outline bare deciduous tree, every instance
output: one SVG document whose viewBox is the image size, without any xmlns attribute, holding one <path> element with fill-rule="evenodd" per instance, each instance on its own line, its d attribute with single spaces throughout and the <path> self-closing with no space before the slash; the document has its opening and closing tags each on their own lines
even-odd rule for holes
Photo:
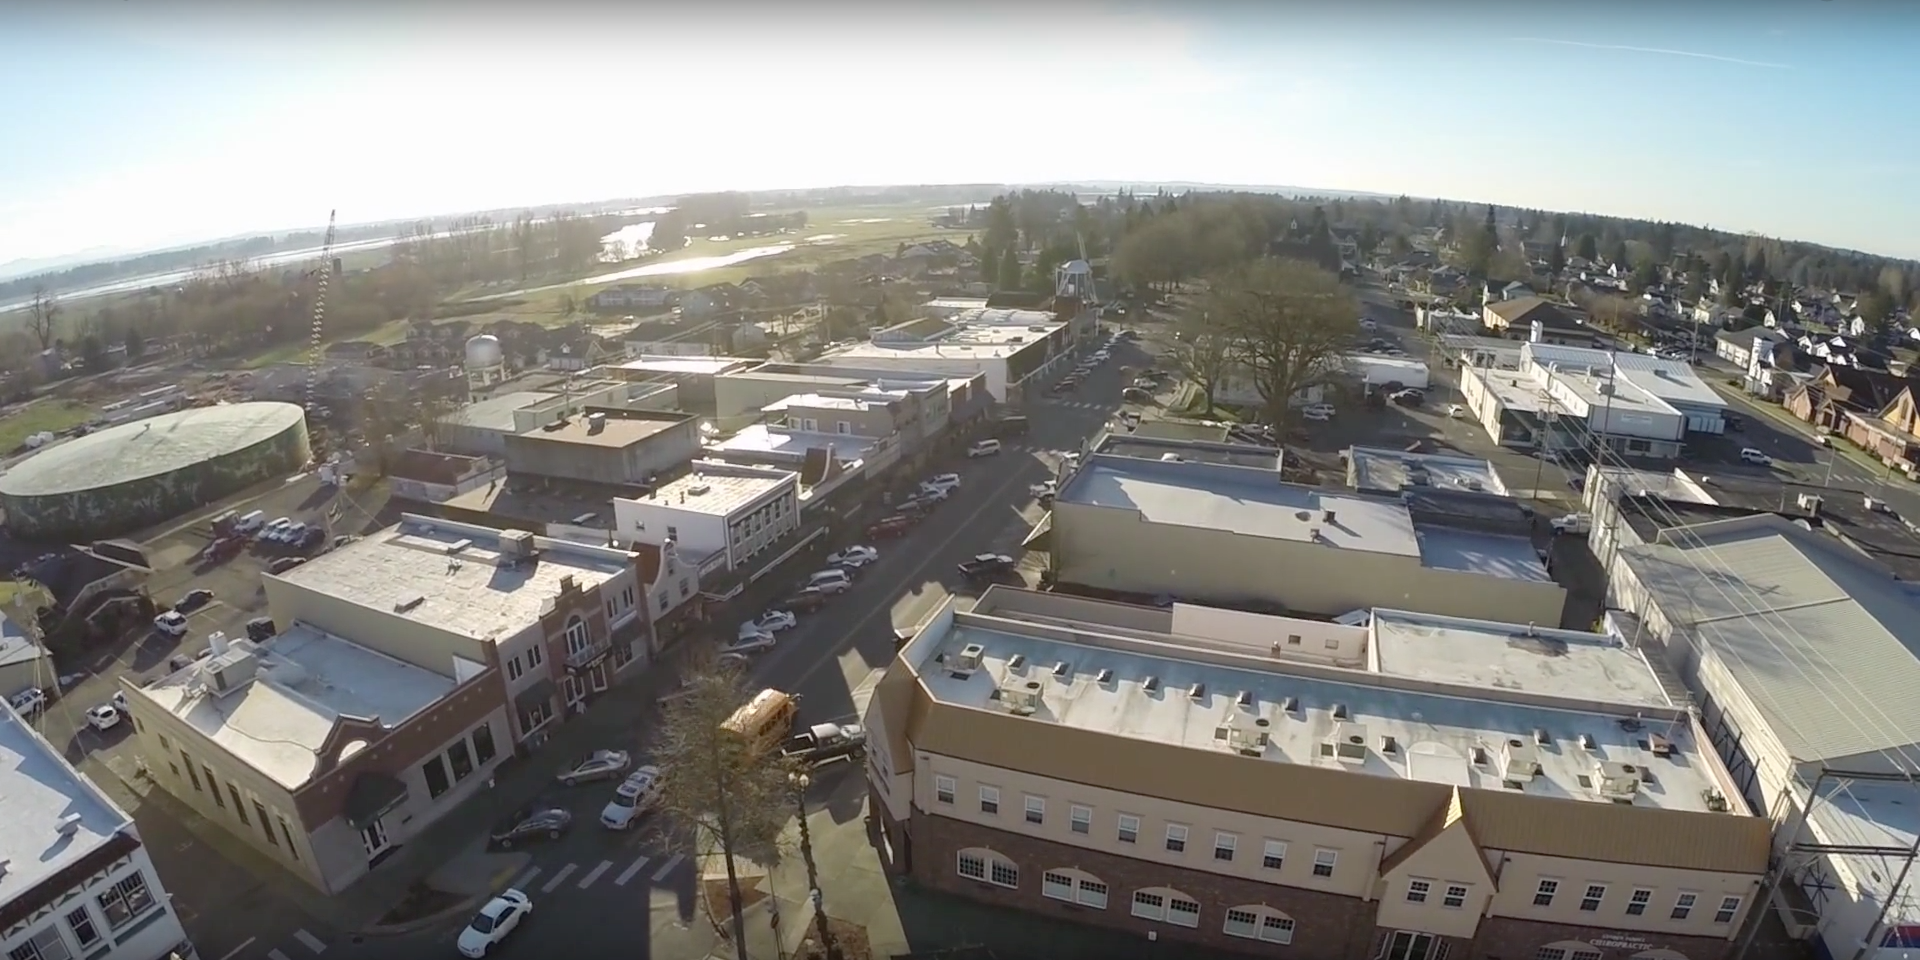
<svg viewBox="0 0 1920 960">
<path fill-rule="evenodd" d="M 751 696 L 738 672 L 710 663 L 689 666 L 681 689 L 663 705 L 653 756 L 661 774 L 658 809 L 671 828 L 691 834 L 699 850 L 720 854 L 726 865 L 732 934 L 740 960 L 746 960 L 745 931 L 735 855 L 761 856 L 769 864 L 777 854 L 780 835 L 791 813 L 788 768 L 758 751 L 753 743 L 722 729 L 724 723 Z"/>
<path fill-rule="evenodd" d="M 28 310 L 28 332 L 36 339 L 42 352 L 51 348 L 57 338 L 61 309 L 56 297 L 43 286 L 35 286 Z"/>
<path fill-rule="evenodd" d="M 1216 394 L 1232 363 L 1232 344 L 1229 337 L 1213 323 L 1210 315 L 1203 312 L 1185 316 L 1176 331 L 1177 338 L 1170 352 L 1175 368 L 1203 392 L 1208 418 L 1214 414 Z"/>
<path fill-rule="evenodd" d="M 1230 344 L 1230 357 L 1248 373 L 1262 398 L 1267 423 L 1284 425 L 1292 396 L 1334 375 L 1358 331 L 1358 304 L 1333 273 L 1311 264 L 1289 259 L 1262 259 L 1226 272 L 1211 283 L 1206 308 L 1211 323 Z"/>
</svg>

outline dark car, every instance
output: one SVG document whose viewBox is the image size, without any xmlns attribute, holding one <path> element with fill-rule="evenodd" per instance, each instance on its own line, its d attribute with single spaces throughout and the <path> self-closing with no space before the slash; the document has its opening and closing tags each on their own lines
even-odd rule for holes
<svg viewBox="0 0 1920 960">
<path fill-rule="evenodd" d="M 271 638 L 277 634 L 276 623 L 270 617 L 259 617 L 248 621 L 245 627 L 248 638 L 255 641 L 263 641 Z"/>
<path fill-rule="evenodd" d="M 269 565 L 269 572 L 275 574 L 283 573 L 305 563 L 307 558 L 294 556 L 292 557 L 282 557 L 275 560 Z"/>
<path fill-rule="evenodd" d="M 816 588 L 808 587 L 796 592 L 781 602 L 779 606 L 789 610 L 801 612 L 810 612 L 820 609 L 828 602 L 829 596 Z"/>
<path fill-rule="evenodd" d="M 1027 417 L 1021 416 L 1004 417 L 994 423 L 994 434 L 999 437 L 1006 438 L 1024 436 L 1029 433 L 1029 422 Z"/>
<path fill-rule="evenodd" d="M 214 598 L 214 592 L 208 589 L 200 588 L 190 590 L 179 599 L 174 606 L 174 610 L 184 614 L 203 607 Z"/>
<path fill-rule="evenodd" d="M 490 843 L 497 848 L 505 849 L 522 842 L 544 839 L 551 840 L 557 839 L 567 832 L 571 825 L 573 817 L 567 809 L 548 805 L 536 805 L 519 811 L 496 824 L 489 837 Z"/>
<path fill-rule="evenodd" d="M 867 533 L 869 537 L 879 539 L 905 536 L 910 530 L 914 523 L 914 518 L 903 515 L 894 515 L 880 519 L 868 527 Z"/>
<path fill-rule="evenodd" d="M 1424 403 L 1425 397 L 1423 393 L 1416 389 L 1405 389 L 1391 394 L 1391 399 L 1397 404 L 1404 406 L 1418 406 Z"/>
<path fill-rule="evenodd" d="M 1001 575 L 1015 567 L 1015 561 L 1007 555 L 981 554 L 968 561 L 962 562 L 958 568 L 961 575 L 969 579 L 979 579 Z"/>
</svg>

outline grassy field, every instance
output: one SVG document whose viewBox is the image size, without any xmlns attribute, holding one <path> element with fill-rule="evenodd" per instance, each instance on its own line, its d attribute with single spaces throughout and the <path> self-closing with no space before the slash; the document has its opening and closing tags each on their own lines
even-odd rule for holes
<svg viewBox="0 0 1920 960">
<path fill-rule="evenodd" d="M 0 418 L 0 451 L 11 451 L 17 448 L 31 435 L 44 431 L 59 432 L 87 422 L 95 416 L 95 409 L 76 401 L 45 399 L 9 409 Z"/>
</svg>

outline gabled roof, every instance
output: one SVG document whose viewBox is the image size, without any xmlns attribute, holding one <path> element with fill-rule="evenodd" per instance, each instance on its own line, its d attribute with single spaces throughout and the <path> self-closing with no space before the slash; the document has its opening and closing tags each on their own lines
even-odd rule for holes
<svg viewBox="0 0 1920 960">
<path fill-rule="evenodd" d="M 1854 409 L 1877 413 L 1885 409 L 1903 391 L 1912 387 L 1912 381 L 1889 373 L 1848 365 L 1830 364 L 1821 368 L 1814 378 L 1826 398 Z"/>
<path fill-rule="evenodd" d="M 1573 328 L 1582 326 L 1553 304 L 1539 297 L 1525 297 L 1503 302 L 1488 304 L 1487 309 L 1502 319 L 1510 326 L 1528 325 L 1537 320 L 1546 328 Z"/>
</svg>

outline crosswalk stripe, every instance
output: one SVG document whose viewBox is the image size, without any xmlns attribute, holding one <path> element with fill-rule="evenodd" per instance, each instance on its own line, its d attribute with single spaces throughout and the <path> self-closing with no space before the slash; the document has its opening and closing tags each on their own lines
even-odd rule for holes
<svg viewBox="0 0 1920 960">
<path fill-rule="evenodd" d="M 586 889 L 605 873 L 613 865 L 611 861 L 602 861 L 582 878 L 578 885 L 578 889 Z"/>
<path fill-rule="evenodd" d="M 562 866 L 559 870 L 542 888 L 543 892 L 550 893 L 557 889 L 576 868 L 576 865 L 570 863 Z"/>
<path fill-rule="evenodd" d="M 642 856 L 615 878 L 616 886 L 625 886 L 639 872 L 647 865 L 650 859 L 648 856 Z"/>
<path fill-rule="evenodd" d="M 326 948 L 326 944 L 304 929 L 297 929 L 293 936 L 306 947 L 316 954 L 323 953 Z"/>
<path fill-rule="evenodd" d="M 652 876 L 652 881 L 657 882 L 663 881 L 684 859 L 684 855 L 676 853 L 657 871 Z"/>
<path fill-rule="evenodd" d="M 512 887 L 518 889 L 523 889 L 533 881 L 542 871 L 540 867 L 536 866 L 529 868 L 512 882 Z"/>
<path fill-rule="evenodd" d="M 268 955 L 271 960 L 290 960 L 280 949 L 275 948 L 270 950 Z"/>
</svg>

